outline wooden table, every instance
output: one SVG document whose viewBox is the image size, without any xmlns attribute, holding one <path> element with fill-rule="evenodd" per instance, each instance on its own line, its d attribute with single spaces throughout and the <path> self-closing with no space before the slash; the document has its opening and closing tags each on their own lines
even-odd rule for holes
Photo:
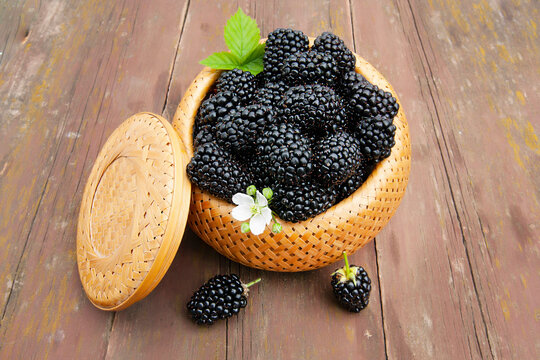
<svg viewBox="0 0 540 360">
<path fill-rule="evenodd" d="M 540 203 L 540 97 L 539 3 L 533 0 L 491 1 L 415 0 L 219 1 L 205 0 L 59 1 L 1 0 L 0 5 L 0 359 L 134 359 L 139 358 L 180 359 L 540 359 Z M 381 71 L 397 90 L 409 121 L 413 147 L 412 171 L 407 193 L 398 212 L 374 242 L 351 257 L 354 263 L 365 265 L 374 283 L 369 307 L 360 314 L 349 314 L 334 304 L 328 277 L 335 266 L 307 273 L 285 274 L 255 271 L 222 258 L 187 230 L 169 273 L 151 295 L 122 313 L 100 312 L 86 299 L 77 274 L 75 250 L 76 225 L 83 187 L 101 145 L 116 126 L 136 111 L 153 111 L 171 119 L 185 89 L 201 67 L 197 62 L 212 52 L 225 49 L 221 33 L 226 20 L 239 6 L 256 18 L 264 35 L 276 27 L 294 27 L 314 36 L 327 29 L 334 32 Z M 213 274 L 236 271 L 245 279 L 264 278 L 253 290 L 246 312 L 208 328 L 195 326 L 186 316 L 185 305 L 193 291 Z"/>
</svg>

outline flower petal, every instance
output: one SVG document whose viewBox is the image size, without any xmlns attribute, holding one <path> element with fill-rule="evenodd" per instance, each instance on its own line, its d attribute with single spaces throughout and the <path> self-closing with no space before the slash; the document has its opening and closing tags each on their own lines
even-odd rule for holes
<svg viewBox="0 0 540 360">
<path fill-rule="evenodd" d="M 252 214 L 251 210 L 251 206 L 247 205 L 238 205 L 238 206 L 234 208 L 231 212 L 231 214 L 235 219 L 240 221 L 244 221 L 250 218 Z"/>
<path fill-rule="evenodd" d="M 265 207 L 261 209 L 261 214 L 264 218 L 266 223 L 266 225 L 270 224 L 270 223 L 272 219 L 272 212 L 270 208 L 269 207 Z"/>
<path fill-rule="evenodd" d="M 257 191 L 256 194 L 256 201 L 257 205 L 261 207 L 269 205 L 268 204 L 268 202 L 266 198 L 261 192 Z"/>
<path fill-rule="evenodd" d="M 253 216 L 250 221 L 250 228 L 251 232 L 255 235 L 259 235 L 263 233 L 266 226 L 265 218 L 262 214 L 258 214 L 254 216 Z"/>
<path fill-rule="evenodd" d="M 243 193 L 236 193 L 232 198 L 233 203 L 237 205 L 254 205 L 254 201 L 253 197 Z"/>
</svg>

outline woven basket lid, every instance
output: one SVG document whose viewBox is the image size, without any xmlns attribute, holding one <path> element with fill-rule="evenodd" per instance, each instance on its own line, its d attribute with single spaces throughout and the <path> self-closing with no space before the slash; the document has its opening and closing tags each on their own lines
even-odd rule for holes
<svg viewBox="0 0 540 360">
<path fill-rule="evenodd" d="M 121 310 L 142 299 L 150 293 L 161 280 L 174 258 L 182 238 L 189 210 L 191 185 L 185 172 L 187 156 L 180 138 L 168 121 L 161 117 L 150 113 L 139 113 L 126 120 L 111 135 L 99 153 L 90 175 L 83 195 L 77 231 L 77 260 L 81 282 L 88 297 L 95 306 L 104 310 Z"/>
</svg>

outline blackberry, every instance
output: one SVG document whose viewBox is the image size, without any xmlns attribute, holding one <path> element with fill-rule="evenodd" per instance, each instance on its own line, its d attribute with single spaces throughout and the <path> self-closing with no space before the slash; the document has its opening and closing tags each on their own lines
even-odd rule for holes
<svg viewBox="0 0 540 360">
<path fill-rule="evenodd" d="M 229 91 L 237 95 L 242 103 L 247 103 L 251 101 L 255 93 L 256 85 L 255 76 L 248 72 L 238 69 L 234 69 L 222 73 L 217 81 L 216 86 L 218 93 L 220 92 Z"/>
<path fill-rule="evenodd" d="M 338 87 L 339 92 L 342 96 L 349 97 L 353 90 L 356 85 L 360 86 L 365 83 L 369 83 L 364 77 L 364 76 L 357 72 L 353 70 L 345 73 L 342 75 L 341 82 Z"/>
<path fill-rule="evenodd" d="M 290 184 L 276 183 L 272 188 L 274 195 L 270 206 L 278 215 L 281 219 L 292 222 L 297 222 L 306 220 L 330 208 L 335 202 L 337 193 L 333 187 L 328 188 L 310 180 L 304 180 L 297 184 Z"/>
<path fill-rule="evenodd" d="M 253 104 L 239 109 L 236 113 L 222 117 L 217 121 L 216 128 L 216 137 L 219 144 L 233 153 L 240 153 L 250 150 L 255 143 L 257 138 L 272 121 L 272 116 L 267 108 L 258 104 Z"/>
<path fill-rule="evenodd" d="M 187 173 L 190 180 L 204 190 L 217 197 L 230 201 L 235 193 L 244 192 L 247 187 L 253 183 L 251 175 L 236 161 L 225 151 L 214 142 L 208 142 L 199 146 L 191 160 L 187 166 Z"/>
<path fill-rule="evenodd" d="M 335 61 L 331 55 L 314 51 L 307 52 L 301 52 L 290 55 L 285 61 L 281 69 L 282 78 L 291 85 L 318 83 L 328 85 L 334 85 L 338 79 L 339 73 Z"/>
<path fill-rule="evenodd" d="M 193 140 L 194 148 L 196 149 L 201 145 L 215 140 L 215 133 L 214 128 L 213 126 L 209 124 L 204 124 L 206 125 L 196 126 L 196 128 L 194 131 L 195 136 L 194 134 Z"/>
<path fill-rule="evenodd" d="M 374 162 L 369 162 L 364 159 L 361 165 L 357 168 L 355 173 L 347 179 L 337 187 L 337 193 L 338 191 L 337 200 L 338 202 L 348 197 L 352 194 L 366 181 L 368 177 L 371 173 L 374 167 Z"/>
<path fill-rule="evenodd" d="M 329 132 L 345 126 L 346 120 L 343 111 L 343 104 L 341 98 L 331 89 L 325 86 L 316 84 L 314 85 L 303 85 L 291 88 L 284 94 L 283 99 L 277 111 L 278 116 L 288 122 L 296 124 L 305 132 L 313 133 L 318 132 Z"/>
<path fill-rule="evenodd" d="M 379 161 L 389 156 L 392 148 L 395 144 L 394 136 L 395 136 L 396 127 L 393 123 L 393 119 L 387 116 L 376 115 L 378 116 L 366 118 L 358 122 L 355 126 L 356 133 L 360 142 L 362 153 L 369 159 Z"/>
<path fill-rule="evenodd" d="M 258 139 L 257 152 L 273 178 L 280 182 L 285 182 L 294 183 L 308 176 L 312 171 L 312 158 L 311 143 L 309 139 L 301 134 L 298 128 L 291 124 L 285 123 L 281 123 L 273 126 L 266 130 Z"/>
<path fill-rule="evenodd" d="M 350 71 L 354 71 L 356 60 L 353 54 L 346 46 L 343 41 L 336 35 L 328 32 L 324 32 L 317 37 L 311 50 L 330 54 L 336 62 L 340 72 L 343 73 Z"/>
<path fill-rule="evenodd" d="M 362 160 L 361 146 L 360 141 L 345 131 L 341 131 L 322 139 L 313 149 L 314 157 L 314 163 L 319 178 L 323 184 L 330 185 L 340 184 L 355 173 L 356 169 L 360 167 Z"/>
<path fill-rule="evenodd" d="M 235 273 L 230 275 L 216 275 L 208 281 L 195 292 L 187 304 L 188 311 L 194 321 L 200 325 L 210 325 L 219 319 L 225 319 L 239 313 L 240 309 L 247 306 L 247 302 L 248 288 L 261 280 L 260 278 L 248 284 L 242 284 L 239 277 Z"/>
<path fill-rule="evenodd" d="M 290 87 L 282 81 L 279 81 L 274 83 L 268 83 L 263 87 L 258 90 L 255 98 L 255 102 L 263 105 L 273 109 L 275 107 L 280 103 L 282 99 L 284 94 Z"/>
<path fill-rule="evenodd" d="M 367 273 L 363 267 L 353 265 L 349 266 L 346 253 L 344 253 L 345 266 L 336 270 L 332 275 L 331 285 L 332 285 L 334 295 L 340 304 L 349 311 L 358 313 L 366 307 L 369 303 L 369 299 L 371 288 L 371 281 Z"/>
<path fill-rule="evenodd" d="M 279 28 L 268 34 L 263 61 L 265 76 L 267 80 L 272 81 L 277 80 L 280 76 L 280 69 L 284 61 L 292 54 L 298 52 L 307 51 L 309 48 L 309 41 L 307 36 L 302 31 L 296 30 Z"/>
<path fill-rule="evenodd" d="M 240 98 L 232 92 L 228 91 L 217 93 L 217 94 L 203 101 L 199 109 L 198 118 L 197 123 L 201 125 L 208 124 L 213 124 L 220 118 L 235 111 L 240 104 Z"/>
<path fill-rule="evenodd" d="M 392 118 L 398 113 L 399 105 L 390 92 L 387 92 L 368 82 L 361 82 L 354 85 L 351 90 L 349 101 L 349 110 L 351 111 L 352 115 L 358 118 L 373 117 L 377 115 L 386 115 Z"/>
</svg>

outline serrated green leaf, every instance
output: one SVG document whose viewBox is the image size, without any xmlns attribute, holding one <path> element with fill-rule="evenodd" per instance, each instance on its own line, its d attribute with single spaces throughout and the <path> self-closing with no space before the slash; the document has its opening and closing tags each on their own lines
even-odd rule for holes
<svg viewBox="0 0 540 360">
<path fill-rule="evenodd" d="M 237 57 L 233 54 L 229 52 L 218 52 L 214 53 L 205 59 L 199 62 L 202 63 L 200 64 L 216 69 L 229 70 L 240 67 L 241 63 Z"/>
<path fill-rule="evenodd" d="M 248 56 L 258 44 L 260 37 L 260 31 L 255 20 L 246 15 L 240 7 L 237 12 L 228 20 L 224 30 L 224 36 L 226 44 L 233 54 L 237 56 L 242 64 Z"/>
<path fill-rule="evenodd" d="M 258 44 L 248 56 L 245 61 L 241 64 L 239 68 L 244 71 L 248 71 L 254 75 L 256 75 L 262 71 L 263 71 L 263 59 L 265 48 L 265 44 Z"/>
</svg>

